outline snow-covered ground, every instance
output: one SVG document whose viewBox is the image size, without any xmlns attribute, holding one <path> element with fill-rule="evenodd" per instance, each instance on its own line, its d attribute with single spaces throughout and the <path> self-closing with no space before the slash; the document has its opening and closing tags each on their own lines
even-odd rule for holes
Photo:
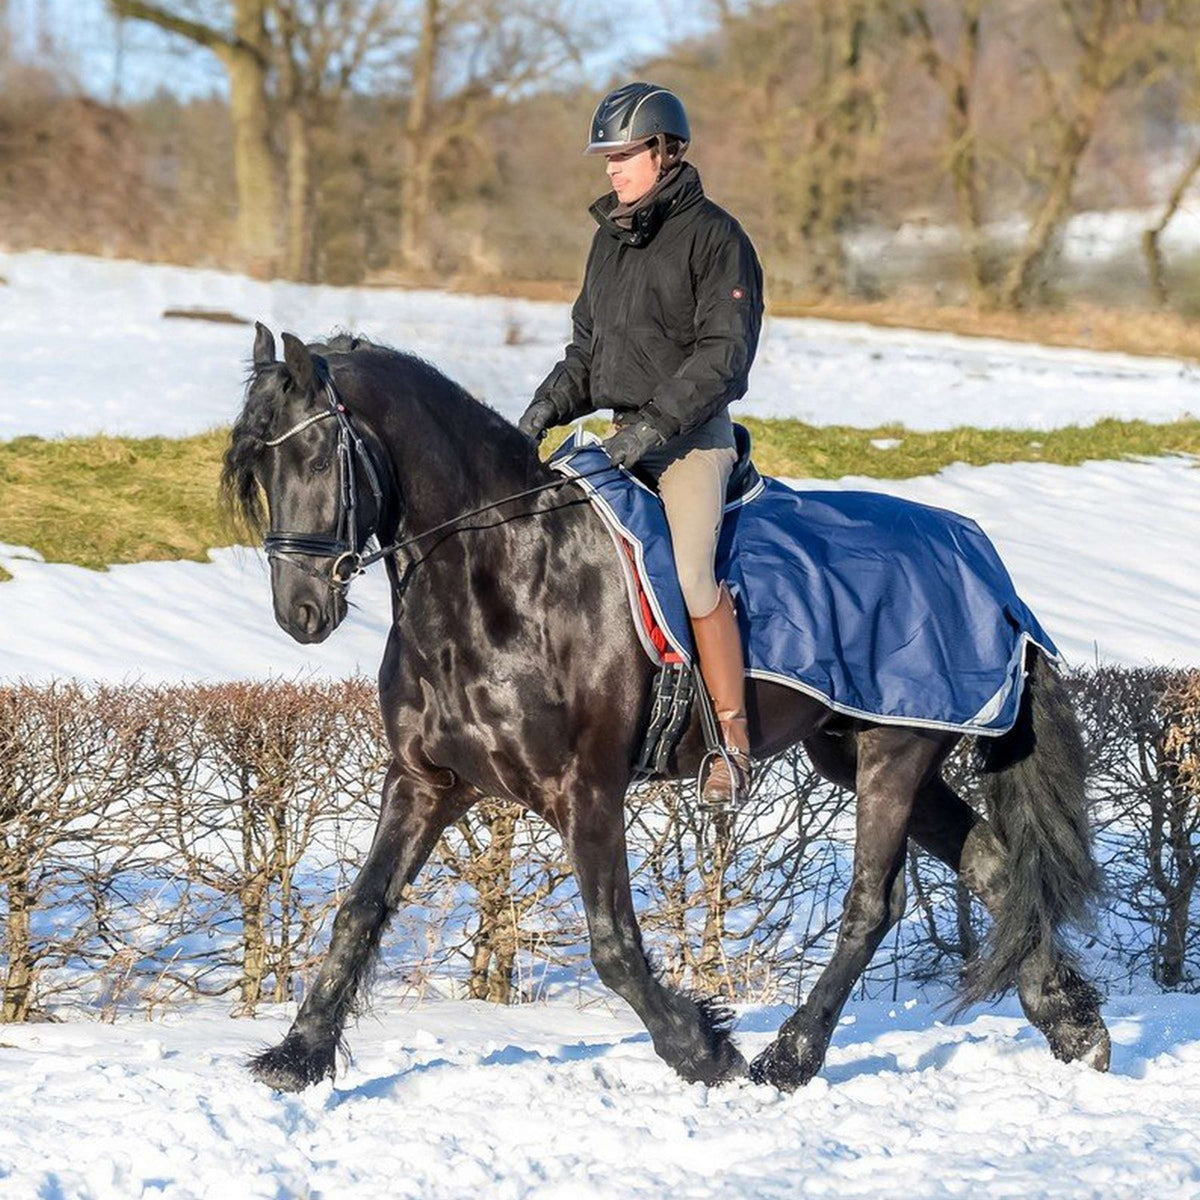
<svg viewBox="0 0 1200 1200">
<path fill-rule="evenodd" d="M 349 328 L 427 358 L 475 394 L 515 420 L 559 355 L 569 332 L 569 305 L 443 293 L 262 283 L 230 274 L 42 253 L 0 254 L 0 359 L 6 366 L 0 401 L 0 437 L 95 433 L 183 435 L 230 422 L 238 409 L 253 333 L 245 326 L 162 318 L 167 308 L 223 310 L 310 338 Z M 1172 361 L 812 320 L 768 319 L 747 396 L 734 411 L 746 415 L 796 417 L 812 423 L 870 426 L 898 421 L 913 429 L 939 429 L 963 425 L 1046 429 L 1115 415 L 1165 421 L 1200 411 L 1200 368 Z"/>
<path fill-rule="evenodd" d="M 1200 1046 L 1194 997 L 1134 997 L 1109 1004 L 1115 1058 L 1109 1075 L 1057 1063 L 1011 1004 L 951 1026 L 926 1004 L 858 1003 L 836 1033 L 824 1074 L 793 1097 L 750 1083 L 714 1089 L 679 1082 L 658 1059 L 632 1014 L 560 1001 L 505 1010 L 469 1002 L 428 1004 L 363 1020 L 352 1036 L 355 1064 L 338 1079 L 296 1097 L 273 1096 L 241 1071 L 241 1059 L 287 1027 L 284 1018 L 244 1022 L 196 1014 L 159 1021 L 6 1028 L 0 1064 L 5 1113 L 0 1123 L 0 1196 L 99 1200 L 354 1197 L 645 1200 L 825 1197 L 854 1200 L 882 1197 L 1131 1200 L 1200 1196 Z M 752 1053 L 762 1049 L 786 1013 L 778 1007 L 744 1012 L 738 1041 Z"/>
<path fill-rule="evenodd" d="M 591 991 L 507 1011 L 467 1002 L 387 1006 L 350 1032 L 357 1061 L 337 1079 L 298 1097 L 274 1097 L 239 1069 L 244 1055 L 283 1033 L 289 1012 L 232 1022 L 220 1008 L 187 1010 L 153 1023 L 127 1018 L 5 1028 L 0 1037 L 0 1197 L 95 1200 L 261 1197 L 634 1197 L 1008 1197 L 1029 1200 L 1200 1197 L 1200 997 L 1113 996 L 1105 1009 L 1116 1042 L 1111 1075 L 1056 1063 L 1010 1001 L 952 1024 L 902 979 L 898 1003 L 852 999 L 822 1075 L 795 1097 L 747 1084 L 716 1090 L 682 1084 L 659 1062 L 630 1010 Z M 175 434 L 229 420 L 236 408 L 248 330 L 160 318 L 162 308 L 204 303 L 311 334 L 345 323 L 421 352 L 511 415 L 552 360 L 566 324 L 564 307 L 434 294 L 342 291 L 259 284 L 229 276 L 42 255 L 0 256 L 0 349 L 7 371 L 0 399 L 0 434 L 116 431 Z M 816 485 L 878 487 L 973 515 L 995 539 L 1022 593 L 1073 660 L 1194 664 L 1200 659 L 1200 469 L 1184 458 L 1065 467 L 1034 464 L 951 469 L 916 481 L 847 480 Z M 38 562 L 35 551 L 0 546 L 0 561 L 16 578 L 0 585 L 0 678 L 188 679 L 372 671 L 381 652 L 388 609 L 379 572 L 354 584 L 358 610 L 324 647 L 299 649 L 273 626 L 261 558 L 248 550 L 215 550 L 212 563 L 141 564 L 99 573 Z M 1178 364 L 812 323 L 772 322 L 748 410 L 866 423 L 1059 425 L 1106 414 L 1166 418 L 1199 409 L 1196 373 Z M 767 1043 L 785 1010 L 743 1010 L 738 1040 L 751 1054 Z M 527 341 L 504 345 L 510 322 Z"/>
</svg>

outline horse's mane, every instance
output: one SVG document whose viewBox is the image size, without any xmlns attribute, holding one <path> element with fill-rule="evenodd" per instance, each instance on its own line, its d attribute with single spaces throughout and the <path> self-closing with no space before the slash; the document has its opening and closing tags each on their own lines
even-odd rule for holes
<svg viewBox="0 0 1200 1200">
<path fill-rule="evenodd" d="M 502 447 L 506 463 L 528 460 L 535 472 L 538 459 L 526 438 L 508 421 L 424 359 L 357 334 L 340 331 L 308 347 L 316 355 L 360 358 L 363 367 L 384 359 L 392 370 L 403 372 L 400 380 L 416 395 L 429 395 L 439 409 L 439 427 L 450 436 L 469 439 L 476 447 L 490 445 Z M 257 540 L 265 529 L 267 517 L 255 471 L 265 451 L 265 438 L 271 434 L 283 401 L 285 386 L 290 377 L 283 362 L 251 367 L 246 383 L 246 394 L 242 410 L 234 422 L 224 456 L 220 484 L 220 504 L 235 527 L 241 526 Z"/>
</svg>

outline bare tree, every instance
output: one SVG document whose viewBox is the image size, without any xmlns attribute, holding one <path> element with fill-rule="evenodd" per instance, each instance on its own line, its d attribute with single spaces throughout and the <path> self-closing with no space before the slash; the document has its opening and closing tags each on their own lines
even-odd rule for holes
<svg viewBox="0 0 1200 1200">
<path fill-rule="evenodd" d="M 319 178 L 314 163 L 314 139 L 320 134 L 332 135 L 337 127 L 340 110 L 349 92 L 372 67 L 381 65 L 400 37 L 395 0 L 270 0 L 279 36 L 273 54 L 279 65 L 278 97 L 285 129 L 286 231 L 283 272 L 290 278 L 307 281 L 316 278 L 317 264 L 315 193 Z"/>
<path fill-rule="evenodd" d="M 279 188 L 271 141 L 268 85 L 271 57 L 266 21 L 270 0 L 231 0 L 206 7 L 203 12 L 183 3 L 170 5 L 133 0 L 108 0 L 114 15 L 146 22 L 213 52 L 224 65 L 230 84 L 230 112 L 234 130 L 234 152 L 237 195 L 237 239 L 243 265 L 254 274 L 272 275 L 279 264 Z"/>
<path fill-rule="evenodd" d="M 1163 988 L 1178 988 L 1189 982 L 1189 959 L 1195 963 L 1198 927 L 1191 910 L 1200 878 L 1200 799 L 1196 766 L 1200 740 L 1200 680 L 1195 672 L 1103 668 L 1080 678 L 1077 688 L 1091 763 L 1092 787 L 1098 803 L 1097 827 L 1105 852 L 1114 927 L 1119 928 L 1133 915 L 1136 926 L 1128 944 L 1117 947 L 1122 957 L 1149 970 L 1150 977 Z"/>
<path fill-rule="evenodd" d="M 964 238 L 971 293 L 976 303 L 985 303 L 989 298 L 989 274 L 984 253 L 983 222 L 983 184 L 980 166 L 980 135 L 975 107 L 975 88 L 980 53 L 983 0 L 954 0 L 950 32 L 940 36 L 931 13 L 931 5 L 924 1 L 908 3 L 903 0 L 896 7 L 901 31 L 915 41 L 919 61 L 943 94 L 947 168 L 951 180 L 958 222 Z"/>
<path fill-rule="evenodd" d="M 131 694 L 106 689 L 90 692 L 75 684 L 55 684 L 44 688 L 22 685 L 0 689 L 0 882 L 6 903 L 3 943 L 6 965 L 0 1021 L 26 1021 L 42 1001 L 37 988 L 44 968 L 85 957 L 85 945 L 95 936 L 96 928 L 79 914 L 88 910 L 87 896 L 95 894 L 98 879 L 120 873 L 137 847 L 122 843 L 120 815 L 141 771 L 144 718 Z M 69 932 L 47 927 L 64 923 Z M 51 914 L 58 914 L 61 921 L 47 921 Z"/>
<path fill-rule="evenodd" d="M 1200 173 L 1200 144 L 1196 144 L 1186 156 L 1157 219 L 1142 234 L 1142 248 L 1147 267 L 1151 290 L 1157 303 L 1164 306 L 1170 301 L 1161 246 L 1162 236 L 1180 209 L 1189 190 Z M 1186 110 L 1192 119 L 1188 124 L 1193 127 L 1200 112 L 1200 5 L 1181 6 L 1174 15 L 1180 36 L 1170 41 L 1169 49 L 1175 69 L 1174 76 L 1183 87 L 1186 100 Z"/>
<path fill-rule="evenodd" d="M 495 154 L 485 135 L 484 123 L 532 87 L 546 85 L 556 78 L 565 62 L 575 62 L 598 26 L 595 16 L 573 0 L 420 0 L 420 32 L 410 65 L 405 114 L 400 243 L 401 261 L 408 270 L 426 273 L 434 264 L 435 252 L 430 229 L 439 171 L 454 148 L 492 169 Z"/>
<path fill-rule="evenodd" d="M 1153 67 L 1164 60 L 1172 30 L 1168 19 L 1181 0 L 1056 0 L 1056 13 L 1075 55 L 1069 76 L 1055 70 L 1032 38 L 1028 44 L 1030 61 L 1047 103 L 1046 115 L 1050 128 L 1049 150 L 1044 160 L 1035 161 L 1034 181 L 1040 196 L 1019 248 L 1006 269 L 997 293 L 1003 307 L 1018 308 L 1029 301 L 1043 266 L 1070 213 L 1071 199 L 1081 160 L 1091 144 L 1107 102 L 1118 91 L 1145 80 Z"/>
<path fill-rule="evenodd" d="M 382 773 L 382 741 L 368 689 L 360 683 L 320 685 L 240 684 L 171 689 L 161 694 L 156 723 L 157 758 L 144 786 L 153 803 L 147 813 L 154 838 L 170 847 L 171 856 L 162 866 L 168 877 L 194 892 L 190 907 L 209 910 L 210 931 L 219 925 L 225 935 L 213 946 L 226 977 L 215 985 L 216 990 L 238 990 L 243 1011 L 252 1012 L 261 999 L 284 1000 L 292 996 L 297 976 L 312 956 L 314 935 L 333 904 L 340 878 L 320 878 L 322 872 L 341 871 L 338 857 L 346 846 L 336 830 L 356 813 L 366 816 L 364 797 L 377 791 Z"/>
<path fill-rule="evenodd" d="M 863 212 L 882 127 L 884 95 L 881 82 L 885 0 L 791 0 L 785 3 L 754 5 L 746 14 L 726 15 L 722 32 L 730 74 L 738 83 L 728 90 L 728 104 L 735 106 L 754 158 L 745 165 L 761 177 L 766 203 L 769 241 L 777 257 L 803 256 L 807 287 L 825 296 L 845 289 L 848 281 L 843 239 Z M 711 65 L 700 55 L 693 73 L 692 91 L 711 86 Z M 716 117 L 722 124 L 730 118 L 721 112 Z"/>
<path fill-rule="evenodd" d="M 832 845 L 833 833 L 846 812 L 848 795 L 824 783 L 801 754 L 789 752 L 760 771 L 753 793 L 736 809 L 709 809 L 697 804 L 692 783 L 663 783 L 638 791 L 632 801 L 628 834 L 635 886 L 646 893 L 641 920 L 648 935 L 657 938 L 666 971 L 674 981 L 729 1000 L 772 997 L 779 984 L 778 956 L 782 945 L 789 944 L 789 972 L 802 973 L 806 956 L 824 940 L 835 921 L 841 878 Z M 795 927 L 800 912 L 807 913 L 802 934 Z"/>
<path fill-rule="evenodd" d="M 1200 146 L 1197 147 L 1185 163 L 1176 180 L 1157 220 L 1143 232 L 1142 239 L 1143 256 L 1146 262 L 1151 290 L 1157 303 L 1165 307 L 1169 301 L 1169 292 L 1166 281 L 1166 272 L 1161 249 L 1161 238 L 1179 210 L 1187 193 L 1200 173 Z"/>
<path fill-rule="evenodd" d="M 461 949 L 469 958 L 468 990 L 471 997 L 505 1005 L 522 998 L 516 981 L 521 950 L 546 956 L 568 931 L 555 927 L 565 899 L 556 893 L 572 875 L 558 838 L 543 822 L 531 823 L 516 803 L 484 800 L 441 838 L 436 855 L 445 882 L 465 883 L 472 889 L 471 912 Z"/>
</svg>

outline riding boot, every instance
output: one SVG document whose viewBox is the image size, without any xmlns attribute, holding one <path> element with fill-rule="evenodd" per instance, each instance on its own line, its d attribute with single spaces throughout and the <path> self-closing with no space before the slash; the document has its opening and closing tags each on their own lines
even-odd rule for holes
<svg viewBox="0 0 1200 1200">
<path fill-rule="evenodd" d="M 748 793 L 751 773 L 750 749 L 745 704 L 745 674 L 743 649 L 732 596 L 722 584 L 718 603 L 714 611 L 702 618 L 692 618 L 691 623 L 701 674 L 712 701 L 719 725 L 725 754 L 711 756 L 707 773 L 701 782 L 701 798 L 707 804 L 717 806 L 742 798 Z"/>
</svg>

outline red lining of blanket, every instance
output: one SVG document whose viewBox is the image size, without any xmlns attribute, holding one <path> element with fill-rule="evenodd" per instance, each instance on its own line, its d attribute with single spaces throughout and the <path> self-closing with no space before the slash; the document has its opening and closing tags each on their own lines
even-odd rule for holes
<svg viewBox="0 0 1200 1200">
<path fill-rule="evenodd" d="M 627 539 L 619 538 L 620 545 L 629 563 L 636 583 L 639 614 L 646 634 L 657 652 L 661 663 L 678 663 L 683 661 L 682 656 L 673 649 L 663 630 L 658 623 L 649 602 L 637 559 Z"/>
</svg>

